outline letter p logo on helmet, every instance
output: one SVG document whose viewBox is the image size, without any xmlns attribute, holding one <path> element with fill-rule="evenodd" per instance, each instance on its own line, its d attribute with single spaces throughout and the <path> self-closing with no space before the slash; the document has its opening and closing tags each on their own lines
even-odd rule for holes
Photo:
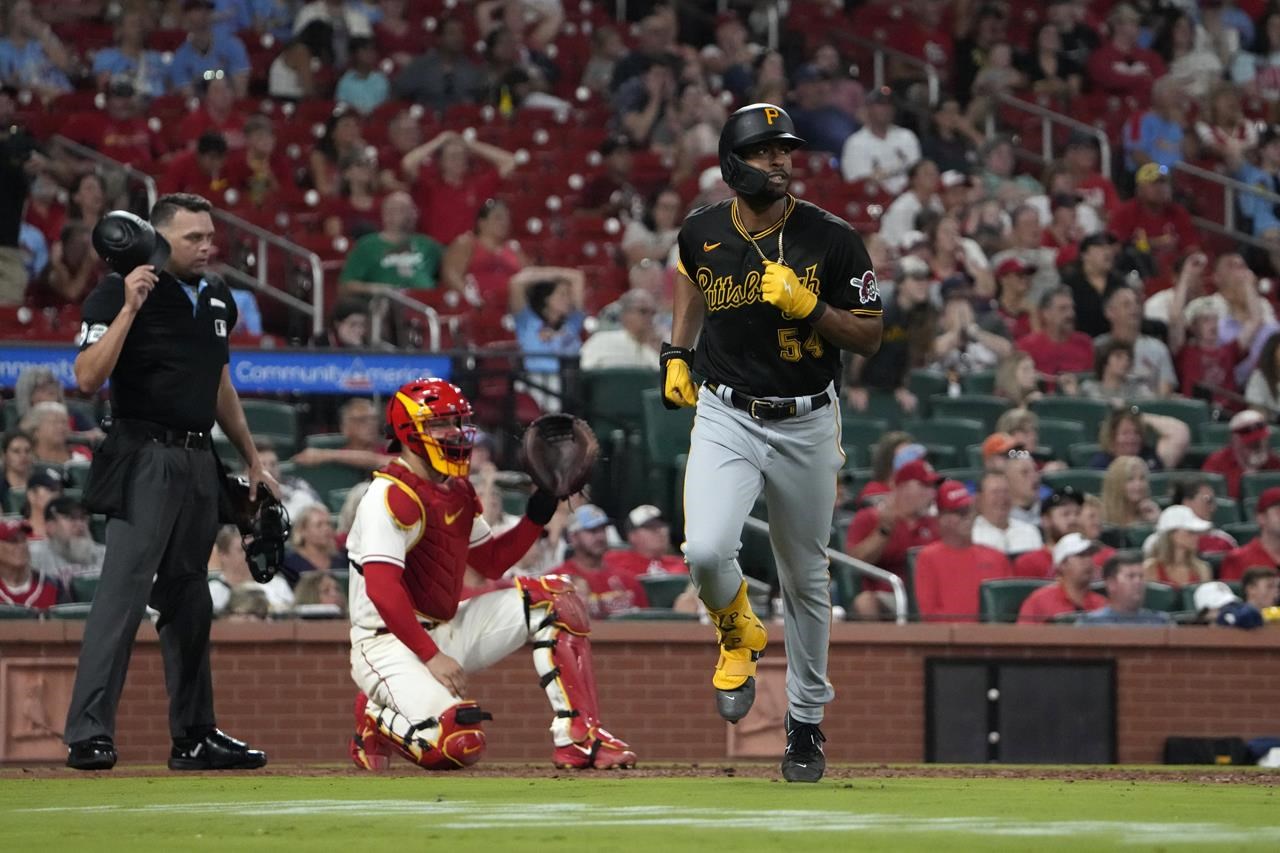
<svg viewBox="0 0 1280 853">
<path fill-rule="evenodd" d="M 775 108 L 769 107 L 764 110 L 764 114 L 768 125 L 772 126 L 775 120 L 778 116 L 780 111 Z"/>
</svg>

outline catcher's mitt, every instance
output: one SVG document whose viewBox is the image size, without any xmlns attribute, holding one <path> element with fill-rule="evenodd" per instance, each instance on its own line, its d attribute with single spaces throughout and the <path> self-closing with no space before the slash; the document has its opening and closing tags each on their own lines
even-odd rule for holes
<svg viewBox="0 0 1280 853">
<path fill-rule="evenodd" d="M 595 434 L 587 423 L 581 419 L 567 414 L 546 414 L 532 422 L 523 436 L 521 454 L 524 467 L 537 487 L 559 499 L 563 499 L 582 490 L 590 476 L 599 452 L 599 446 Z"/>
<path fill-rule="evenodd" d="M 287 510 L 264 484 L 258 483 L 256 500 L 251 500 L 248 479 L 240 476 L 226 476 L 226 488 L 235 524 L 241 534 L 250 571 L 257 583 L 268 583 L 282 565 L 286 546 L 291 530 L 291 524 Z"/>
</svg>

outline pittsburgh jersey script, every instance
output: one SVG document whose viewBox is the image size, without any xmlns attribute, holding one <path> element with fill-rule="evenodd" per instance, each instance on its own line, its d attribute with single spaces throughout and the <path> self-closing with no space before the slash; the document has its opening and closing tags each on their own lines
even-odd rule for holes
<svg viewBox="0 0 1280 853">
<path fill-rule="evenodd" d="M 763 300 L 760 285 L 765 266 L 737 216 L 732 200 L 697 209 L 686 218 L 679 235 L 679 271 L 690 279 L 703 295 L 707 311 L 692 368 L 705 378 L 754 396 L 786 397 L 818 393 L 840 376 L 840 352 L 803 320 L 789 316 Z M 861 238 L 847 223 L 814 205 L 788 196 L 783 222 L 751 235 L 770 261 L 778 259 L 778 230 L 782 227 L 784 260 L 801 282 L 833 308 L 868 317 L 880 317 L 883 313 L 876 276 Z"/>
</svg>

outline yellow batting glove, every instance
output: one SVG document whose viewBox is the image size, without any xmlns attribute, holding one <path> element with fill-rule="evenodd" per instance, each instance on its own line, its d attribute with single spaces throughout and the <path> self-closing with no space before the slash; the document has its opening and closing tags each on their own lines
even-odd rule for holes
<svg viewBox="0 0 1280 853">
<path fill-rule="evenodd" d="M 660 365 L 662 373 L 663 395 L 663 403 L 666 408 L 671 409 L 694 406 L 698 398 L 698 392 L 691 375 L 689 363 L 693 357 L 692 350 L 675 346 L 664 342 L 660 355 Z"/>
<path fill-rule="evenodd" d="M 766 263 L 764 275 L 761 280 L 763 300 L 796 319 L 805 319 L 812 313 L 817 305 L 818 297 L 801 283 L 792 269 L 784 265 L 776 263 Z"/>
</svg>

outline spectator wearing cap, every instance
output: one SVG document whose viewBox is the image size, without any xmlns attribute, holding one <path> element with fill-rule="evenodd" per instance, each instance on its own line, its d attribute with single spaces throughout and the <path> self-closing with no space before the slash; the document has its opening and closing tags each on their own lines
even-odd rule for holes
<svg viewBox="0 0 1280 853">
<path fill-rule="evenodd" d="M 28 607 L 37 610 L 45 610 L 57 603 L 64 595 L 56 580 L 45 577 L 32 569 L 28 539 L 31 533 L 31 527 L 27 522 L 10 518 L 0 518 L 0 604 Z"/>
<path fill-rule="evenodd" d="M 1075 309 L 1075 328 L 1092 338 L 1107 333 L 1110 326 L 1105 314 L 1104 303 L 1110 294 L 1126 286 L 1125 277 L 1114 267 L 1119 250 L 1115 237 L 1105 232 L 1098 232 L 1080 241 L 1077 259 L 1062 270 L 1062 282 L 1070 289 Z"/>
<path fill-rule="evenodd" d="M 105 89 L 112 79 L 128 79 L 139 93 L 148 98 L 155 98 L 165 94 L 169 84 L 170 68 L 159 52 L 146 49 L 147 21 L 142 12 L 136 9 L 126 9 L 120 16 L 116 26 L 114 46 L 98 50 L 93 56 L 92 71 L 97 81 L 99 89 Z"/>
<path fill-rule="evenodd" d="M 364 116 L 372 112 L 390 97 L 390 82 L 378 67 L 378 51 L 373 39 L 352 37 L 350 48 L 352 64 L 339 80 L 335 93 L 336 99 L 349 105 Z"/>
<path fill-rule="evenodd" d="M 1146 581 L 1141 554 L 1135 551 L 1119 551 L 1106 560 L 1102 567 L 1102 577 L 1106 590 L 1106 606 L 1086 613 L 1076 621 L 1081 625 L 1172 625 L 1172 619 L 1168 613 L 1143 608 L 1146 589 Z"/>
<path fill-rule="evenodd" d="M 434 111 L 441 112 L 455 104 L 478 103 L 484 95 L 486 81 L 483 70 L 468 58 L 468 49 L 465 25 L 460 17 L 447 16 L 442 19 L 434 48 L 415 58 L 392 80 L 392 92 L 397 99 L 416 103 Z"/>
<path fill-rule="evenodd" d="M 846 181 L 875 181 L 884 191 L 897 195 L 907 187 L 907 170 L 921 158 L 920 143 L 914 132 L 893 123 L 894 109 L 892 92 L 886 88 L 870 92 L 866 102 L 864 126 L 846 140 L 841 156 L 841 171 Z"/>
<path fill-rule="evenodd" d="M 1012 254 L 997 262 L 995 267 L 996 297 L 992 304 L 993 310 L 1003 322 L 1010 336 L 1016 340 L 1032 333 L 1033 306 L 1030 299 L 1031 279 L 1037 267 Z"/>
<path fill-rule="evenodd" d="M 301 196 L 292 179 L 292 168 L 284 152 L 277 149 L 275 129 L 272 121 L 268 116 L 255 114 L 246 119 L 243 126 L 244 146 L 230 151 L 223 171 L 229 188 L 236 190 L 242 203 L 255 208 L 264 208 L 268 203 L 288 206 L 295 204 Z"/>
<path fill-rule="evenodd" d="M 171 87 L 189 96 L 194 94 L 200 81 L 215 79 L 219 71 L 229 81 L 236 95 L 242 97 L 247 96 L 250 66 L 247 52 L 242 42 L 235 36 L 225 32 L 217 32 L 213 26 L 213 11 L 216 5 L 210 0 L 184 0 L 182 7 L 185 14 L 184 22 L 188 37 L 174 53 L 170 68 Z"/>
<path fill-rule="evenodd" d="M 30 544 L 30 559 L 32 568 L 41 574 L 58 582 L 65 588 L 69 588 L 73 579 L 77 577 L 95 578 L 101 575 L 106 548 L 90 535 L 88 513 L 75 498 L 61 496 L 50 501 L 44 511 L 46 537 Z"/>
<path fill-rule="evenodd" d="M 1148 100 L 1153 82 L 1165 74 L 1165 64 L 1158 54 L 1139 45 L 1141 17 L 1134 7 L 1125 2 L 1113 7 L 1109 16 L 1110 39 L 1090 55 L 1086 68 L 1089 81 L 1095 91 L 1133 98 L 1143 104 Z"/>
<path fill-rule="evenodd" d="M 1040 522 L 1041 486 L 1040 473 L 1030 450 L 1016 446 L 1005 452 L 1006 461 L 1003 472 L 1008 480 L 1012 502 L 1011 519 L 1025 522 L 1033 527 Z"/>
<path fill-rule="evenodd" d="M 28 487 L 28 481 L 33 472 L 35 460 L 34 451 L 34 444 L 30 435 L 16 429 L 5 433 L 0 441 L 0 485 L 0 516 L 16 511 Z"/>
<path fill-rule="evenodd" d="M 924 366 L 931 356 L 937 313 L 930 300 L 930 283 L 933 277 L 927 262 L 915 256 L 906 256 L 899 263 L 899 274 L 892 300 L 886 303 L 884 309 L 882 342 L 879 350 L 869 358 L 854 355 L 849 361 L 845 379 L 846 397 L 849 404 L 855 411 L 865 411 L 869 404 L 869 391 L 891 391 L 903 412 L 911 413 L 916 410 L 916 397 L 905 386 L 911 369 Z"/>
<path fill-rule="evenodd" d="M 595 331 L 582 345 L 580 353 L 580 367 L 583 371 L 622 368 L 658 370 L 659 348 L 661 341 L 654 323 L 657 307 L 653 296 L 646 290 L 633 289 L 624 293 L 618 301 L 620 309 L 620 328 Z"/>
<path fill-rule="evenodd" d="M 1173 200 L 1168 169 L 1149 162 L 1138 169 L 1135 178 L 1135 197 L 1120 205 L 1110 220 L 1109 229 L 1120 241 L 1132 244 L 1139 252 L 1150 255 L 1159 275 L 1170 275 L 1177 256 L 1194 250 L 1199 244 L 1199 238 L 1187 209 Z"/>
<path fill-rule="evenodd" d="M 1054 489 L 1041 503 L 1039 525 L 1043 539 L 1043 548 L 1021 554 L 1013 563 L 1013 574 L 1020 577 L 1053 578 L 1053 549 L 1068 533 L 1081 533 L 1081 515 L 1086 498 L 1071 486 Z M 1099 567 L 1114 552 L 1112 548 L 1100 545 L 1094 556 L 1095 566 Z"/>
<path fill-rule="evenodd" d="M 978 316 L 974 310 L 974 292 L 972 280 L 966 274 L 955 274 L 940 283 L 939 294 L 944 305 L 933 340 L 931 366 L 945 372 L 963 375 L 993 369 L 1000 361 L 1013 353 L 1013 346 L 1003 322 L 989 313 Z"/>
<path fill-rule="evenodd" d="M 248 117 L 237 106 L 237 96 L 231 81 L 221 76 L 215 76 L 210 79 L 200 81 L 195 85 L 200 97 L 200 107 L 187 114 L 179 124 L 175 135 L 187 145 L 192 147 L 207 133 L 213 132 L 222 135 L 229 150 L 237 150 L 244 147 L 245 141 L 244 129 Z"/>
<path fill-rule="evenodd" d="M 1053 564 L 1057 579 L 1055 583 L 1036 590 L 1022 603 L 1017 620 L 1020 625 L 1048 622 L 1064 614 L 1081 613 L 1098 610 L 1107 606 L 1107 599 L 1089 588 L 1095 571 L 1092 557 L 1098 546 L 1078 533 L 1068 533 L 1053 548 Z"/>
<path fill-rule="evenodd" d="M 1194 596 L 1194 604 L 1199 622 L 1225 627 L 1243 629 L 1256 629 L 1280 617 L 1280 613 L 1272 606 L 1265 612 L 1239 598 L 1226 583 L 1218 581 L 1203 584 L 1196 588 Z"/>
<path fill-rule="evenodd" d="M 26 492 L 19 512 L 27 522 L 29 539 L 38 540 L 45 538 L 45 510 L 51 501 L 62 495 L 65 487 L 65 479 L 58 468 L 37 463 L 28 479 Z"/>
<path fill-rule="evenodd" d="M 973 537 L 975 542 L 992 548 L 1006 555 L 1015 555 L 1038 549 L 1044 544 L 1040 532 L 1033 524 L 1011 517 L 1014 504 L 1010 482 L 1007 474 L 992 472 L 983 475 L 979 482 L 976 505 L 978 514 L 973 527 Z"/>
<path fill-rule="evenodd" d="M 976 622 L 979 610 L 979 586 L 983 581 L 1009 576 L 1011 572 L 1008 560 L 1003 553 L 973 541 L 974 510 L 972 497 L 962 483 L 948 479 L 939 484 L 937 498 L 939 540 L 923 547 L 916 557 L 915 570 L 915 594 L 922 621 Z"/>
<path fill-rule="evenodd" d="M 1197 543 L 1196 550 L 1198 554 L 1222 553 L 1232 550 L 1239 545 L 1233 537 L 1221 529 L 1212 528 L 1217 498 L 1213 485 L 1207 478 L 1193 473 L 1175 478 L 1172 482 L 1170 495 L 1171 505 L 1182 505 L 1192 510 L 1197 517 L 1211 525 L 1211 529 L 1201 534 Z M 1149 553 L 1155 542 L 1150 537 L 1143 545 L 1144 552 Z"/>
<path fill-rule="evenodd" d="M 938 534 L 938 519 L 930 514 L 940 478 L 926 460 L 918 459 L 904 465 L 893 474 L 890 495 L 880 506 L 864 508 L 856 514 L 847 532 L 845 552 L 856 558 L 871 563 L 906 579 L 908 550 L 935 541 Z M 864 590 L 854 600 L 854 610 L 862 618 L 876 618 L 889 610 L 888 585 L 880 582 L 864 583 Z"/>
<path fill-rule="evenodd" d="M 1043 294 L 1039 304 L 1039 330 L 1019 338 L 1016 344 L 1018 349 L 1030 354 L 1039 373 L 1056 376 L 1066 373 L 1079 373 L 1089 371 L 1093 365 L 1093 343 L 1088 335 L 1075 329 L 1075 308 L 1071 289 L 1065 285 Z"/>
<path fill-rule="evenodd" d="M 67 75 L 73 70 L 74 57 L 54 34 L 52 27 L 39 16 L 30 0 L 17 0 L 8 7 L 7 26 L 4 37 L 0 39 L 0 80 L 34 91 L 42 100 L 49 100 L 58 95 L 70 91 L 72 87 Z"/>
<path fill-rule="evenodd" d="M 806 140 L 806 149 L 838 155 L 843 151 L 845 141 L 858 130 L 859 126 L 853 117 L 832 104 L 833 92 L 832 82 L 825 73 L 814 64 L 805 64 L 792 73 L 791 82 L 793 87 L 787 102 L 787 110 L 795 125 L 797 135 Z"/>
<path fill-rule="evenodd" d="M 1213 576 L 1211 567 L 1197 556 L 1198 538 L 1212 529 L 1212 524 L 1199 517 L 1191 508 L 1177 504 L 1164 509 L 1160 514 L 1156 527 L 1156 540 L 1151 556 L 1143 563 L 1147 580 L 1162 583 L 1179 589 L 1183 586 L 1210 581 Z"/>
<path fill-rule="evenodd" d="M 670 523 L 656 506 L 646 504 L 635 507 L 626 516 L 625 533 L 628 549 L 608 551 L 603 561 L 609 569 L 637 576 L 648 574 L 688 574 L 688 569 L 682 557 L 670 553 Z"/>
<path fill-rule="evenodd" d="M 405 154 L 400 162 L 402 172 L 410 178 L 420 211 L 419 228 L 444 246 L 474 227 L 482 205 L 498 194 L 505 180 L 517 166 L 513 153 L 473 138 L 466 138 L 454 131 L 447 130 Z"/>
<path fill-rule="evenodd" d="M 643 587 L 632 572 L 611 568 L 604 559 L 608 546 L 609 519 L 602 509 L 592 504 L 585 504 L 574 510 L 566 530 L 573 554 L 553 570 L 553 574 L 564 574 L 584 581 L 588 589 L 589 609 L 593 618 L 602 618 L 649 606 Z"/>
<path fill-rule="evenodd" d="M 135 91 L 131 82 L 125 80 L 110 82 L 105 93 L 104 110 L 80 116 L 63 131 L 74 141 L 94 149 L 106 157 L 143 170 L 149 169 L 159 152 L 158 144 L 140 113 Z M 90 228 L 97 222 L 88 222 Z"/>
<path fill-rule="evenodd" d="M 227 158 L 227 142 L 221 134 L 211 131 L 200 136 L 195 149 L 178 154 L 170 160 L 158 183 L 161 193 L 193 193 L 208 197 L 221 198 L 229 187 L 229 182 L 225 176 L 224 169 Z"/>
<path fill-rule="evenodd" d="M 918 215 L 923 211 L 930 210 L 939 213 L 943 212 L 942 202 L 938 194 L 940 175 L 937 165 L 928 159 L 920 159 L 907 170 L 908 185 L 906 190 L 891 203 L 881 218 L 879 234 L 894 245 L 900 244 L 907 232 L 915 229 Z"/>
<path fill-rule="evenodd" d="M 857 497 L 859 503 L 867 505 L 877 505 L 885 500 L 891 492 L 893 476 L 905 463 L 928 456 L 924 446 L 914 442 L 913 436 L 906 432 L 892 430 L 881 435 L 870 448 L 870 464 L 871 478 Z"/>
<path fill-rule="evenodd" d="M 1170 75 L 1157 80 L 1152 88 L 1150 109 L 1130 119 L 1124 135 L 1126 166 L 1130 171 L 1149 163 L 1168 168 L 1183 160 L 1186 93 L 1182 92 L 1180 82 Z"/>
<path fill-rule="evenodd" d="M 1237 149 L 1229 149 L 1226 158 L 1228 168 L 1233 170 L 1235 179 L 1271 193 L 1280 192 L 1280 125 L 1268 125 L 1259 138 L 1257 148 L 1257 166 L 1253 165 Z M 1280 239 L 1280 215 L 1275 206 L 1260 196 L 1250 193 L 1242 193 L 1237 197 L 1240 210 L 1251 223 L 1253 236 L 1271 241 Z"/>
<path fill-rule="evenodd" d="M 1011 458 L 1018 453 L 1026 452 L 1026 448 L 1009 434 L 998 432 L 988 436 L 981 445 L 981 452 L 984 472 L 1004 474 Z"/>
<path fill-rule="evenodd" d="M 1221 474 L 1226 480 L 1228 495 L 1239 500 L 1241 496 L 1241 480 L 1245 473 L 1280 470 L 1280 458 L 1269 446 L 1270 427 L 1265 416 L 1255 410 L 1245 410 L 1234 415 L 1229 423 L 1231 435 L 1227 446 L 1214 452 L 1207 457 L 1201 467 L 1204 472 Z"/>
<path fill-rule="evenodd" d="M 943 173 L 953 172 L 964 175 L 972 169 L 976 161 L 976 149 L 986 138 L 966 118 L 958 100 L 949 96 L 944 96 L 932 114 L 930 125 L 925 131 L 921 143 L 924 156 L 934 161 Z"/>
</svg>

